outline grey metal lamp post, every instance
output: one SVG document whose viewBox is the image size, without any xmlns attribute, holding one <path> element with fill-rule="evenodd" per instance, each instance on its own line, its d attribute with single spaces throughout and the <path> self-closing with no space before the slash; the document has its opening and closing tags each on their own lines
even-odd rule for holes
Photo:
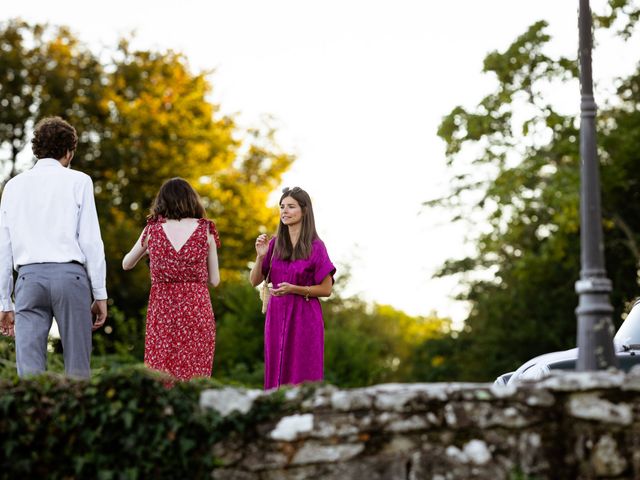
<svg viewBox="0 0 640 480">
<path fill-rule="evenodd" d="M 600 370 L 617 365 L 613 344 L 612 307 L 609 298 L 612 287 L 611 281 L 607 278 L 604 263 L 604 249 L 601 219 L 601 210 L 599 168 L 596 147 L 595 124 L 596 106 L 593 95 L 592 67 L 591 63 L 592 41 L 592 20 L 589 0 L 579 0 L 579 48 L 581 99 L 580 146 L 581 168 L 581 267 L 580 278 L 575 285 L 576 291 L 579 295 L 579 304 L 576 310 L 578 325 L 578 355 L 577 370 Z"/>
</svg>

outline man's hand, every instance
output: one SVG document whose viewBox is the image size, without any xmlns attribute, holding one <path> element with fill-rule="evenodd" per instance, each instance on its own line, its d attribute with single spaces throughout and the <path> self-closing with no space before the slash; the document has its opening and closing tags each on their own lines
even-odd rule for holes
<svg viewBox="0 0 640 480">
<path fill-rule="evenodd" d="M 93 325 L 92 330 L 94 331 L 102 327 L 106 321 L 107 315 L 107 299 L 103 300 L 95 300 L 91 306 L 91 310 L 93 317 Z"/>
<path fill-rule="evenodd" d="M 15 328 L 14 330 L 15 322 L 15 318 L 14 311 L 4 311 L 0 313 L 0 334 L 5 336 L 14 337 L 15 335 Z"/>
</svg>

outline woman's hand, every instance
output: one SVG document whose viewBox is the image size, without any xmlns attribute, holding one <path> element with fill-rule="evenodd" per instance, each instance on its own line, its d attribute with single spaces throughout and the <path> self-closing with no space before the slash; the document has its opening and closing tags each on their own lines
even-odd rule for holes
<svg viewBox="0 0 640 480">
<path fill-rule="evenodd" d="M 140 236 L 130 251 L 130 252 L 125 255 L 122 262 L 122 266 L 124 270 L 130 270 L 135 267 L 135 266 L 144 255 L 148 253 L 145 235 L 144 229 Z"/>
<path fill-rule="evenodd" d="M 257 256 L 262 257 L 266 256 L 267 252 L 268 252 L 269 242 L 266 234 L 260 234 L 256 239 L 255 245 Z"/>
<path fill-rule="evenodd" d="M 294 290 L 296 286 L 286 282 L 281 282 L 278 286 L 277 288 L 271 288 L 271 294 L 275 296 L 282 296 L 287 294 L 296 293 Z"/>
<path fill-rule="evenodd" d="M 255 245 L 257 256 L 256 260 L 251 270 L 249 278 L 251 285 L 255 287 L 263 281 L 265 277 L 262 271 L 263 260 L 268 252 L 269 244 L 266 234 L 261 234 L 256 238 Z"/>
</svg>

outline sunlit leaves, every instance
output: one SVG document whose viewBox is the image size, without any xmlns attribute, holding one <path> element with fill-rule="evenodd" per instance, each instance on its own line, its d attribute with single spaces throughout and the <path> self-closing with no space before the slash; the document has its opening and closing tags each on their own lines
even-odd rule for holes
<svg viewBox="0 0 640 480">
<path fill-rule="evenodd" d="M 569 82 L 577 87 L 577 60 L 551 57 L 544 52 L 551 39 L 545 32 L 546 23 L 538 21 L 503 51 L 490 53 L 485 60 L 484 69 L 495 76 L 497 83 L 494 92 L 484 97 L 475 108 L 456 107 L 444 118 L 438 133 L 447 144 L 448 161 L 455 173 L 451 196 L 440 201 L 440 205 L 449 209 L 455 218 L 469 218 L 469 211 L 476 211 L 474 218 L 485 218 L 489 225 L 472 238 L 477 253 L 467 258 L 449 260 L 442 267 L 440 275 L 458 274 L 468 288 L 460 297 L 470 302 L 471 310 L 465 330 L 457 339 L 426 343 L 445 352 L 443 364 L 458 363 L 464 367 L 444 371 L 465 379 L 487 379 L 514 368 L 532 355 L 575 346 L 575 307 L 578 302 L 573 288 L 580 269 L 579 219 L 580 175 L 578 122 L 574 116 L 561 113 L 547 98 L 546 93 Z M 640 212 L 636 200 L 638 190 L 635 180 L 639 167 L 640 89 L 637 74 L 619 82 L 619 96 L 614 108 L 606 106 L 599 112 L 598 125 L 602 174 L 602 190 L 607 269 L 614 283 L 613 303 L 618 317 L 626 302 L 636 294 Z M 636 22 L 629 15 L 632 2 L 613 0 L 615 15 L 621 15 L 623 6 L 630 22 Z M 460 200 L 470 191 L 477 192 L 475 204 Z"/>
<path fill-rule="evenodd" d="M 108 290 L 116 308 L 132 321 L 142 322 L 141 313 L 147 301 L 148 272 L 143 267 L 125 274 L 120 265 L 123 254 L 131 248 L 144 226 L 151 202 L 163 181 L 178 176 L 187 179 L 201 195 L 209 217 L 217 223 L 222 239 L 220 254 L 223 281 L 237 280 L 245 271 L 253 255 L 253 241 L 258 233 L 275 231 L 277 215 L 268 204 L 269 197 L 294 159 L 278 147 L 274 130 L 267 122 L 248 129 L 239 127 L 232 118 L 221 114 L 219 106 L 211 102 L 212 72 L 194 72 L 183 54 L 172 51 L 135 50 L 126 37 L 115 48 L 94 52 L 65 27 L 54 27 L 10 21 L 0 25 L 0 160 L 5 168 L 1 181 L 32 165 L 27 144 L 29 133 L 38 119 L 47 115 L 61 115 L 77 128 L 80 139 L 73 166 L 93 177 L 108 263 Z M 28 160 L 25 165 L 17 165 L 16 160 L 22 151 Z M 112 338 L 126 331 L 121 325 L 113 329 Z M 125 340 L 135 341 L 138 350 L 141 338 Z"/>
<path fill-rule="evenodd" d="M 605 28 L 610 28 L 615 27 L 618 34 L 623 38 L 627 40 L 632 36 L 637 27 L 640 16 L 640 8 L 635 0 L 608 0 L 609 11 L 601 14 L 594 14 L 595 25 Z"/>
</svg>

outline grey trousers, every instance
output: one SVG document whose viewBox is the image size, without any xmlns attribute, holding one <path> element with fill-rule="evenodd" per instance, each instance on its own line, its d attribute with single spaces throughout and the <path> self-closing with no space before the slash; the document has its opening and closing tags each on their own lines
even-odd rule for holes
<svg viewBox="0 0 640 480">
<path fill-rule="evenodd" d="M 85 268 L 81 264 L 69 263 L 41 263 L 25 265 L 19 268 L 15 289 L 15 338 L 17 370 L 20 377 L 45 372 L 47 364 L 47 348 L 48 336 L 54 315 L 58 325 L 63 349 L 65 373 L 70 376 L 82 378 L 90 378 L 90 359 L 92 335 L 91 293 L 90 284 Z"/>
</svg>

